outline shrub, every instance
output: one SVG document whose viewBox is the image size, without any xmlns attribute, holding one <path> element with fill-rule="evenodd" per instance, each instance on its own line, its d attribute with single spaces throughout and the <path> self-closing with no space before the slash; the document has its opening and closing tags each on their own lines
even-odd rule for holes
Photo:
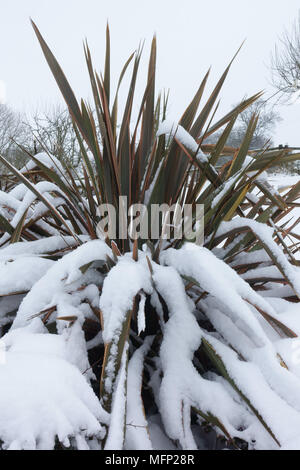
<svg viewBox="0 0 300 470">
<path fill-rule="evenodd" d="M 20 172 L 0 156 L 10 173 L 6 192 L 0 192 L 1 262 L 0 295 L 1 321 L 3 334 L 7 360 L 0 372 L 0 379 L 9 386 L 0 392 L 0 437 L 4 448 L 44 448 L 63 447 L 121 449 L 150 449 L 154 447 L 190 449 L 203 448 L 203 429 L 208 426 L 235 448 L 275 448 L 296 445 L 300 423 L 299 374 L 291 358 L 298 341 L 297 305 L 300 294 L 299 267 L 296 258 L 298 236 L 287 217 L 299 196 L 300 185 L 296 184 L 281 195 L 270 186 L 264 170 L 279 163 L 282 154 L 264 149 L 251 157 L 247 155 L 258 117 L 252 117 L 240 148 L 220 170 L 215 169 L 218 161 L 226 151 L 225 144 L 238 115 L 261 95 L 256 94 L 212 125 L 218 97 L 231 64 L 227 68 L 199 113 L 198 108 L 208 79 L 206 75 L 177 125 L 167 123 L 167 97 L 159 95 L 155 102 L 155 73 L 156 39 L 152 41 L 147 80 L 136 121 L 132 126 L 133 102 L 141 51 L 130 56 L 121 73 L 115 98 L 111 97 L 109 29 L 107 29 L 104 77 L 95 72 L 87 43 L 85 53 L 94 99 L 93 108 L 82 99 L 79 105 L 64 74 L 37 28 L 33 25 L 45 56 L 68 106 L 81 151 L 82 167 L 77 170 L 63 167 L 53 156 L 45 154 L 31 156 L 31 163 Z M 204 247 L 186 239 L 175 239 L 173 231 L 165 238 L 166 218 L 160 222 L 160 239 L 137 240 L 99 237 L 97 205 L 109 203 L 118 208 L 119 196 L 126 196 L 129 204 L 191 204 L 193 208 L 193 229 L 198 223 L 195 205 L 204 204 Z M 124 75 L 132 61 L 133 66 L 125 109 L 118 118 L 118 92 Z M 223 132 L 208 154 L 202 140 L 222 128 Z M 12 395 L 19 408 L 10 407 Z M 23 380 L 27 399 L 22 394 Z"/>
</svg>

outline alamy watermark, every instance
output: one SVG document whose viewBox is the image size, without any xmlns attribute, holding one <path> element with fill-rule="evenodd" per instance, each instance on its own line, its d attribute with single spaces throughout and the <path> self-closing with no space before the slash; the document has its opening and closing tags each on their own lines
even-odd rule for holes
<svg viewBox="0 0 300 470">
<path fill-rule="evenodd" d="M 129 238 L 132 240 L 141 239 L 145 240 L 149 239 L 156 240 L 160 239 L 171 240 L 178 240 L 182 239 L 193 241 L 199 245 L 203 245 L 204 223 L 204 206 L 201 204 L 183 204 L 185 205 L 175 204 L 171 205 L 165 204 L 152 204 L 148 206 L 139 203 L 128 206 L 128 201 L 127 196 L 119 196 L 119 203 L 117 208 L 112 204 L 101 204 L 97 209 L 97 214 L 100 220 L 97 225 L 97 233 L 100 239 L 107 236 L 111 239 L 125 239 Z"/>
</svg>

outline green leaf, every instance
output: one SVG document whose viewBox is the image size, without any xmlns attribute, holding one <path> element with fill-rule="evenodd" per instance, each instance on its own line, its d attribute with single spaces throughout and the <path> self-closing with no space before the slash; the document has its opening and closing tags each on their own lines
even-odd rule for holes
<svg viewBox="0 0 300 470">
<path fill-rule="evenodd" d="M 21 236 L 23 228 L 26 218 L 28 210 L 28 208 L 23 214 L 14 231 L 11 237 L 10 242 L 12 244 L 20 241 Z"/>
<path fill-rule="evenodd" d="M 6 218 L 0 214 L 0 227 L 3 232 L 7 232 L 8 233 L 11 235 L 13 234 L 15 229 L 14 228 Z"/>
</svg>

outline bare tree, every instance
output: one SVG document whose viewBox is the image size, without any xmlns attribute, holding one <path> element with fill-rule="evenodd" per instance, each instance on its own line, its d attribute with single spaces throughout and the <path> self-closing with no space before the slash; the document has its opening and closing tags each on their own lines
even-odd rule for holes
<svg viewBox="0 0 300 470">
<path fill-rule="evenodd" d="M 30 132 L 37 138 L 36 147 L 37 151 L 47 150 L 50 153 L 69 166 L 74 167 L 78 166 L 80 159 L 80 153 L 77 139 L 73 127 L 72 121 L 67 110 L 59 106 L 57 106 L 40 113 L 36 113 L 28 125 Z"/>
<path fill-rule="evenodd" d="M 33 154 L 45 150 L 55 156 L 61 161 L 72 167 L 77 167 L 80 160 L 80 151 L 78 143 L 71 119 L 69 115 L 68 111 L 58 106 L 42 112 L 36 112 L 32 118 L 26 118 L 6 105 L 0 103 L 0 153 L 13 164 L 18 167 L 22 167 L 29 158 L 27 152 Z M 8 171 L 0 164 L 0 174 L 4 174 Z"/>
<path fill-rule="evenodd" d="M 250 146 L 251 149 L 258 149 L 263 148 L 266 144 L 273 145 L 272 136 L 276 125 L 281 119 L 274 107 L 269 107 L 267 103 L 263 99 L 259 99 L 247 108 L 240 114 L 234 127 L 226 143 L 229 146 L 238 148 L 241 145 L 247 130 L 251 117 L 255 114 L 259 115 L 258 121 Z M 221 132 L 214 134 L 213 140 L 208 138 L 204 143 L 215 143 L 218 136 L 220 136 Z"/>
<path fill-rule="evenodd" d="M 26 153 L 19 148 L 16 142 L 26 148 L 30 145 L 30 138 L 29 136 L 21 114 L 16 112 L 4 104 L 0 104 L 0 153 L 6 158 L 11 161 L 14 165 L 19 166 L 23 164 L 26 160 Z M 1 173 L 5 170 L 1 167 Z"/>
<path fill-rule="evenodd" d="M 274 107 L 269 107 L 267 103 L 263 99 L 259 99 L 243 111 L 239 116 L 237 121 L 237 125 L 229 138 L 228 145 L 235 146 L 239 146 L 246 133 L 250 120 L 253 115 L 258 113 L 259 117 L 250 146 L 253 149 L 259 149 L 263 147 L 268 143 L 272 146 L 272 137 L 277 123 L 281 121 L 281 116 L 276 112 Z"/>
<path fill-rule="evenodd" d="M 291 31 L 285 31 L 280 41 L 280 46 L 275 46 L 275 49 L 271 59 L 272 77 L 272 81 L 274 86 L 282 96 L 288 96 L 288 100 L 295 92 L 300 91 L 300 11 L 298 17 L 294 23 Z"/>
</svg>

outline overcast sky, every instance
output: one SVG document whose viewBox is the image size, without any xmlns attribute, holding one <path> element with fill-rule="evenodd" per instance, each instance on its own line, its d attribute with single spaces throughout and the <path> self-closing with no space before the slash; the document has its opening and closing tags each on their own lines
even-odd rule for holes
<svg viewBox="0 0 300 470">
<path fill-rule="evenodd" d="M 221 113 L 226 112 L 243 97 L 264 89 L 268 97 L 271 93 L 270 54 L 285 29 L 290 30 L 300 7 L 299 0 L 107 0 L 0 0 L 1 11 L 0 26 L 1 59 L 0 78 L 0 94 L 4 83 L 6 87 L 6 102 L 16 109 L 29 113 L 38 108 L 61 102 L 60 93 L 44 59 L 30 24 L 29 17 L 34 20 L 61 64 L 77 96 L 88 98 L 90 94 L 81 41 L 87 37 L 94 56 L 95 67 L 101 71 L 104 54 L 105 25 L 108 19 L 110 25 L 112 45 L 113 74 L 117 80 L 119 70 L 132 51 L 136 49 L 141 39 L 146 39 L 144 55 L 148 53 L 152 35 L 156 32 L 158 41 L 158 88 L 170 89 L 170 115 L 180 117 L 207 69 L 211 66 L 210 90 L 244 39 L 246 42 L 234 64 L 222 93 Z M 279 108 L 283 121 L 278 125 L 274 142 L 300 146 L 300 103 Z"/>
</svg>

